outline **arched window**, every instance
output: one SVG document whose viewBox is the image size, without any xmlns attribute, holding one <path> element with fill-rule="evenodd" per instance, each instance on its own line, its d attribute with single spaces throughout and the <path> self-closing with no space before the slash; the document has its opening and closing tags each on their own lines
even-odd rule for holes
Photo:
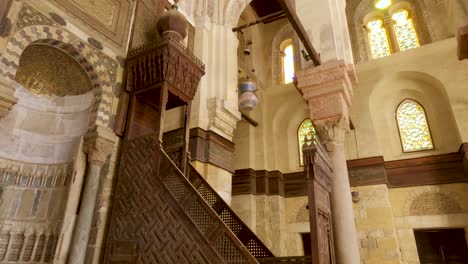
<svg viewBox="0 0 468 264">
<path fill-rule="evenodd" d="M 305 119 L 300 125 L 298 129 L 298 144 L 300 161 L 300 165 L 303 166 L 304 164 L 302 149 L 305 142 L 306 137 L 308 141 L 309 140 L 312 140 L 316 138 L 316 132 L 312 122 L 310 119 Z"/>
<path fill-rule="evenodd" d="M 384 57 L 390 55 L 390 48 L 386 29 L 383 27 L 383 23 L 381 19 L 375 19 L 368 22 L 367 25 L 368 35 L 372 56 L 374 59 Z"/>
<path fill-rule="evenodd" d="M 409 12 L 404 9 L 400 9 L 392 14 L 392 18 L 394 21 L 394 25 L 393 25 L 398 44 L 400 51 L 404 51 L 410 49 L 419 47 L 419 43 L 414 26 L 413 22 L 411 18 L 409 18 Z"/>
<path fill-rule="evenodd" d="M 281 44 L 282 66 L 282 71 L 283 83 L 286 84 L 293 82 L 294 72 L 295 71 L 294 66 L 294 55 L 293 44 L 291 39 L 288 39 Z"/>
<path fill-rule="evenodd" d="M 396 116 L 403 152 L 410 152 L 417 151 L 434 149 L 431 135 L 424 108 L 420 104 L 413 100 L 409 99 L 406 99 L 401 102 L 396 111 Z"/>
<path fill-rule="evenodd" d="M 365 26 L 369 47 L 370 55 L 373 59 L 378 59 L 399 51 L 405 51 L 409 49 L 416 48 L 420 46 L 410 9 L 412 10 L 411 4 L 405 1 L 399 1 L 391 6 L 388 10 L 383 10 L 373 11 L 365 15 L 363 19 L 363 23 Z"/>
</svg>

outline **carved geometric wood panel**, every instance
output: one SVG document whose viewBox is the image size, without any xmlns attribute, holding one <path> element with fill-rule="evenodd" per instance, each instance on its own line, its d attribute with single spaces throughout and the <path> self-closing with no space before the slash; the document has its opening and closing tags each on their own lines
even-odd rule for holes
<svg viewBox="0 0 468 264">
<path fill-rule="evenodd" d="M 106 263 L 217 263 L 222 263 L 220 257 L 209 244 L 181 208 L 176 204 L 174 199 L 154 172 L 157 165 L 153 156 L 157 140 L 152 136 L 147 136 L 125 143 L 122 159 L 121 170 L 116 187 L 116 191 L 114 199 L 108 238 L 108 244 L 106 254 Z"/>
</svg>

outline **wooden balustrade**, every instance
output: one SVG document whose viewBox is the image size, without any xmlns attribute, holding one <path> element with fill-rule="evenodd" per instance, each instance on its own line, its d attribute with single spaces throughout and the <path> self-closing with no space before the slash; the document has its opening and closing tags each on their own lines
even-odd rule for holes
<svg viewBox="0 0 468 264">
<path fill-rule="evenodd" d="M 226 204 L 221 203 L 222 199 L 218 196 L 211 193 L 209 200 L 203 197 L 203 193 L 214 192 L 205 182 L 199 181 L 198 189 L 204 184 L 201 191 L 196 189 L 192 185 L 166 153 L 160 149 L 158 176 L 162 181 L 164 185 L 205 237 L 216 250 L 219 255 L 224 259 L 225 263 L 257 263 L 254 252 L 258 252 L 261 255 L 266 255 L 265 246 L 257 242 L 258 238 L 246 231 L 248 228 L 240 220 L 229 208 Z M 236 236 L 235 232 L 248 234 L 242 242 L 241 237 Z M 250 244 L 252 251 L 248 250 Z"/>
<path fill-rule="evenodd" d="M 224 223 L 237 237 L 247 248 L 252 255 L 257 258 L 268 257 L 273 257 L 274 255 L 240 218 L 206 181 L 196 170 L 191 164 L 188 169 L 188 178 L 194 187 L 200 194 L 206 202 L 218 215 Z"/>
</svg>

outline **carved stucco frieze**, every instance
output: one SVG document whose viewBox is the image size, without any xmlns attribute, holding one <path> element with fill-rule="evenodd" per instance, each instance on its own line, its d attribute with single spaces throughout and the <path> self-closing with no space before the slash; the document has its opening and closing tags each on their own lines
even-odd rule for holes
<svg viewBox="0 0 468 264">
<path fill-rule="evenodd" d="M 103 166 L 112 153 L 114 149 L 114 144 L 116 140 L 116 135 L 111 131 L 105 128 L 101 127 L 97 127 L 94 131 L 84 136 L 83 150 L 88 156 L 88 161 L 92 164 Z"/>
</svg>

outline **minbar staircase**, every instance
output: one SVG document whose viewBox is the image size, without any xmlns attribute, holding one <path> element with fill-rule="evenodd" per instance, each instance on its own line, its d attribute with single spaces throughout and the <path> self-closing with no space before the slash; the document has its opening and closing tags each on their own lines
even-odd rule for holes
<svg viewBox="0 0 468 264">
<path fill-rule="evenodd" d="M 130 52 L 127 58 L 126 75 L 126 86 L 121 97 L 118 116 L 116 120 L 116 133 L 123 137 L 119 171 L 116 181 L 108 229 L 106 246 L 103 263 L 116 264 L 148 264 L 159 263 L 164 264 L 231 263 L 235 264 L 258 263 L 257 259 L 274 258 L 271 252 L 240 219 L 190 164 L 188 151 L 191 105 L 200 79 L 204 73 L 204 66 L 182 43 L 182 35 L 172 30 L 162 31 L 162 39 L 158 42 L 142 46 Z M 170 152 L 173 161 L 162 148 L 166 110 L 182 107 L 184 114 L 184 135 L 175 143 L 181 143 L 180 152 Z M 173 8 L 165 18 L 169 26 L 181 18 Z"/>
<path fill-rule="evenodd" d="M 189 178 L 186 177 L 159 146 L 156 136 L 144 136 L 124 143 L 120 174 L 118 179 L 109 228 L 108 241 L 104 263 L 204 263 L 258 263 L 255 257 L 272 257 L 273 255 L 266 247 L 204 180 L 193 167 L 189 166 Z"/>
</svg>

